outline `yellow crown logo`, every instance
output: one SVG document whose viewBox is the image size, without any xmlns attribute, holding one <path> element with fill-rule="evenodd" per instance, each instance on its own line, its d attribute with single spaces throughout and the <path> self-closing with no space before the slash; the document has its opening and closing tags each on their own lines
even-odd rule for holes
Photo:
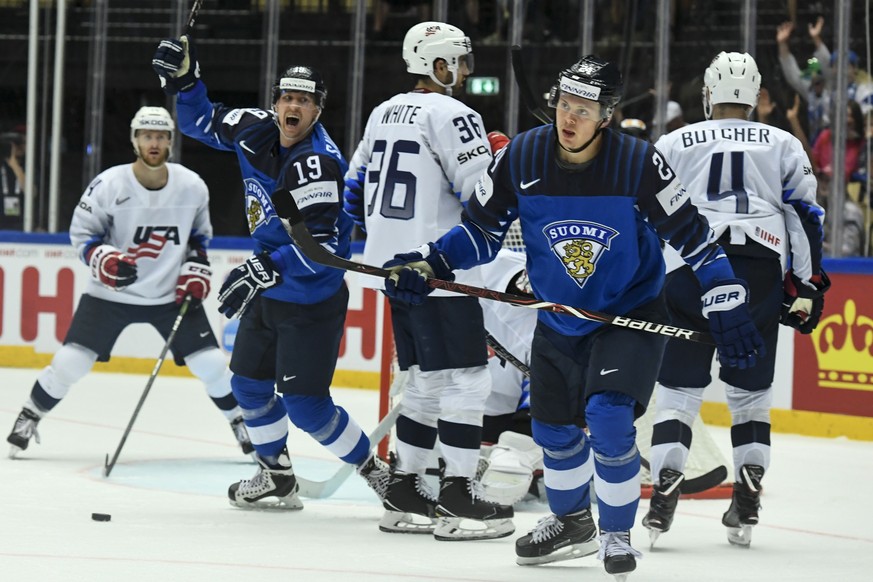
<svg viewBox="0 0 873 582">
<path fill-rule="evenodd" d="M 811 335 L 817 358 L 819 370 L 818 377 L 820 387 L 873 391 L 873 353 L 870 348 L 873 344 L 873 318 L 858 314 L 855 302 L 850 299 L 845 302 L 843 314 L 835 314 L 822 319 Z M 856 346 L 854 337 L 858 337 L 858 330 L 862 335 L 862 346 Z"/>
</svg>

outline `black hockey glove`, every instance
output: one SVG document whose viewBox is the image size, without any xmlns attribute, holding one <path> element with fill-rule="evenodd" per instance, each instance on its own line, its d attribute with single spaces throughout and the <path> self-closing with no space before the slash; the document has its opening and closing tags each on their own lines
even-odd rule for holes
<svg viewBox="0 0 873 582">
<path fill-rule="evenodd" d="M 438 251 L 433 243 L 428 243 L 415 250 L 407 253 L 396 254 L 393 259 L 386 262 L 383 266 L 391 271 L 391 275 L 385 280 L 385 294 L 392 298 L 415 305 L 423 303 L 427 295 L 431 293 L 433 289 L 427 284 L 427 280 L 431 278 L 453 281 L 455 277 L 444 255 Z"/>
<path fill-rule="evenodd" d="M 265 290 L 280 284 L 282 280 L 281 274 L 277 271 L 268 252 L 265 251 L 257 255 L 251 257 L 244 263 L 230 272 L 219 292 L 218 299 L 220 303 L 219 312 L 223 314 L 229 319 L 235 316 L 242 316 L 249 304 L 257 295 Z"/>
<path fill-rule="evenodd" d="M 177 39 L 164 39 L 159 43 L 152 60 L 152 67 L 160 78 L 162 88 L 167 95 L 175 95 L 179 92 L 190 90 L 200 77 L 200 70 L 193 41 L 186 34 Z"/>
<path fill-rule="evenodd" d="M 816 286 L 815 290 L 811 288 L 794 275 L 793 270 L 787 273 L 784 282 L 784 294 L 781 312 L 780 323 L 787 326 L 795 328 L 803 334 L 809 334 L 816 328 L 821 317 L 824 305 L 824 295 L 831 286 L 829 278 L 822 269 L 819 277 L 813 277 L 812 283 Z"/>
<path fill-rule="evenodd" d="M 758 358 L 766 356 L 766 347 L 763 340 L 753 322 L 748 307 L 748 289 L 745 281 L 738 279 L 728 279 L 719 282 L 704 292 L 702 299 L 702 313 L 709 321 L 711 331 L 716 344 L 720 363 L 725 366 L 744 369 L 754 366 Z"/>
</svg>

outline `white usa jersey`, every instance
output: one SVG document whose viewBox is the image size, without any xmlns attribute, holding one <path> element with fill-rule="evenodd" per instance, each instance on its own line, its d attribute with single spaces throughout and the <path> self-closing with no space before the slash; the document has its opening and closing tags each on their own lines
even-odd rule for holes
<svg viewBox="0 0 873 582">
<path fill-rule="evenodd" d="M 169 178 L 165 187 L 159 190 L 147 190 L 135 177 L 132 164 L 115 166 L 99 174 L 85 190 L 73 215 L 69 236 L 81 260 L 87 264 L 85 253 L 95 245 L 107 244 L 133 257 L 137 267 L 137 281 L 119 291 L 109 289 L 93 278 L 89 280 L 86 291 L 89 295 L 113 302 L 140 305 L 153 305 L 169 303 L 175 300 L 175 289 L 182 265 L 188 256 L 189 247 L 206 249 L 212 236 L 208 205 L 209 199 L 207 186 L 196 173 L 178 164 L 167 163 Z"/>
<path fill-rule="evenodd" d="M 784 268 L 790 255 L 792 267 L 799 278 L 806 281 L 820 270 L 824 212 L 816 201 L 816 182 L 810 162 L 799 141 L 792 135 L 775 127 L 755 122 L 736 119 L 722 119 L 694 123 L 661 137 L 655 145 L 676 172 L 698 209 L 708 220 L 717 238 L 727 233 L 731 244 L 743 245 L 750 239 L 779 254 Z"/>
<path fill-rule="evenodd" d="M 486 330 L 508 351 L 526 365 L 530 364 L 531 345 L 537 321 L 537 311 L 500 302 L 484 300 L 479 302 L 482 308 Z M 501 359 L 489 350 L 488 366 L 492 382 L 492 388 L 485 405 L 485 415 L 492 416 L 510 414 L 516 412 L 527 380 L 521 371 L 511 364 Z M 525 267 L 526 255 L 522 253 L 501 249 L 494 260 L 481 266 L 482 274 L 487 288 L 506 293 L 509 284 Z"/>
<path fill-rule="evenodd" d="M 369 117 L 362 140 L 352 158 L 346 178 L 345 209 L 367 233 L 363 262 L 379 266 L 394 256 L 439 238 L 460 221 L 463 205 L 473 193 L 475 183 L 487 168 L 492 158 L 481 116 L 457 99 L 437 93 L 415 91 L 397 95 L 376 107 Z M 457 279 L 478 284 L 478 276 L 461 272 Z M 367 286 L 381 287 L 380 279 L 365 282 Z"/>
</svg>

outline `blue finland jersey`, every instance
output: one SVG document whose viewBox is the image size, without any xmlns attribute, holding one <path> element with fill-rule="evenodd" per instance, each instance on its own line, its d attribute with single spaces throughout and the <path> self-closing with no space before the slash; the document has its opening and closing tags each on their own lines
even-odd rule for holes
<svg viewBox="0 0 873 582">
<path fill-rule="evenodd" d="M 349 258 L 352 221 L 342 210 L 342 195 L 347 164 L 339 150 L 320 123 L 316 123 L 308 137 L 290 148 L 280 148 L 279 131 L 271 112 L 257 108 L 235 109 L 210 101 L 204 83 L 198 82 L 192 90 L 178 93 L 177 106 L 180 129 L 184 134 L 216 149 L 236 152 L 243 177 L 246 219 L 255 245 L 255 252 L 268 251 L 283 279 L 281 284 L 266 291 L 262 295 L 273 299 L 295 303 L 312 304 L 322 301 L 336 293 L 343 283 L 343 272 L 311 262 L 298 250 L 282 225 L 275 207 L 289 203 L 281 198 L 291 196 L 296 202 L 313 237 L 340 257 Z"/>
<path fill-rule="evenodd" d="M 553 126 L 543 126 L 519 134 L 497 156 L 470 199 L 461 224 L 439 239 L 436 246 L 446 254 L 452 268 L 467 268 L 493 259 L 511 222 L 519 217 L 527 255 L 527 270 L 534 293 L 539 299 L 622 315 L 656 298 L 662 289 L 665 269 L 662 254 L 662 239 L 670 242 L 697 273 L 704 289 L 719 280 L 733 278 L 733 273 L 705 218 L 698 213 L 672 169 L 650 143 L 604 129 L 601 151 L 589 163 L 575 168 L 559 160 L 555 150 L 557 145 Z M 539 320 L 562 335 L 586 335 L 602 324 L 541 310 Z"/>
</svg>

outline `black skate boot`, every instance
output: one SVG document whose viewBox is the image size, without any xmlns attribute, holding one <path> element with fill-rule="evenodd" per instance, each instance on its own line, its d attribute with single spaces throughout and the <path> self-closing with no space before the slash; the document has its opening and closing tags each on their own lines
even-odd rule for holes
<svg viewBox="0 0 873 582">
<path fill-rule="evenodd" d="M 743 547 L 749 547 L 751 542 L 751 528 L 758 523 L 758 511 L 760 507 L 761 481 L 764 474 L 764 468 L 758 465 L 742 465 L 740 472 L 740 482 L 733 483 L 733 492 L 731 504 L 727 512 L 723 515 L 722 522 L 728 529 L 727 536 L 731 544 Z"/>
<path fill-rule="evenodd" d="M 681 485 L 685 478 L 683 473 L 666 468 L 660 471 L 659 485 L 653 487 L 649 510 L 642 520 L 642 525 L 650 530 L 650 543 L 653 547 L 660 534 L 669 531 L 673 520 L 680 494 Z"/>
<path fill-rule="evenodd" d="M 37 443 L 40 443 L 40 439 L 37 429 L 37 425 L 42 418 L 28 408 L 22 408 L 16 420 L 13 428 L 6 441 L 10 444 L 9 459 L 15 458 L 18 453 L 28 448 L 30 438 L 33 437 Z"/>
<path fill-rule="evenodd" d="M 297 494 L 299 488 L 287 450 L 283 449 L 279 456 L 276 464 L 269 464 L 262 458 L 258 456 L 259 469 L 252 479 L 245 479 L 233 484 L 229 487 L 228 494 L 231 505 L 245 509 L 269 509 L 298 510 L 304 508 Z"/>
<path fill-rule="evenodd" d="M 252 444 L 249 436 L 242 416 L 239 416 L 230 423 L 231 428 L 244 454 L 251 455 L 257 460 L 257 456 L 253 454 L 255 450 Z"/>
<path fill-rule="evenodd" d="M 389 475 L 387 489 L 383 504 L 386 511 L 380 523 L 379 528 L 382 532 L 397 533 L 422 533 L 429 534 L 433 533 L 435 525 L 435 510 L 437 503 L 437 498 L 420 475 L 413 473 L 405 473 L 396 471 L 393 464 Z"/>
<path fill-rule="evenodd" d="M 539 520 L 534 529 L 516 541 L 517 565 L 535 565 L 583 557 L 598 552 L 597 530 L 590 509 L 586 508 L 576 513 L 559 517 L 553 514 Z"/>
<path fill-rule="evenodd" d="M 384 501 L 388 485 L 389 475 L 389 465 L 374 453 L 366 460 L 357 467 L 358 474 L 362 476 L 370 487 L 377 495 L 380 501 Z"/>
<path fill-rule="evenodd" d="M 607 532 L 601 531 L 600 538 L 601 543 L 598 558 L 603 561 L 606 573 L 614 575 L 616 582 L 624 582 L 627 578 L 628 574 L 636 569 L 636 558 L 643 555 L 630 545 L 630 531 Z"/>
<path fill-rule="evenodd" d="M 435 514 L 439 519 L 434 533 L 435 539 L 443 541 L 494 539 L 511 535 L 515 529 L 511 519 L 514 514 L 512 507 L 485 500 L 479 483 L 467 477 L 454 476 L 442 478 L 438 503 L 435 509 Z M 461 528 L 462 519 L 472 520 L 480 523 L 478 528 Z"/>
</svg>

